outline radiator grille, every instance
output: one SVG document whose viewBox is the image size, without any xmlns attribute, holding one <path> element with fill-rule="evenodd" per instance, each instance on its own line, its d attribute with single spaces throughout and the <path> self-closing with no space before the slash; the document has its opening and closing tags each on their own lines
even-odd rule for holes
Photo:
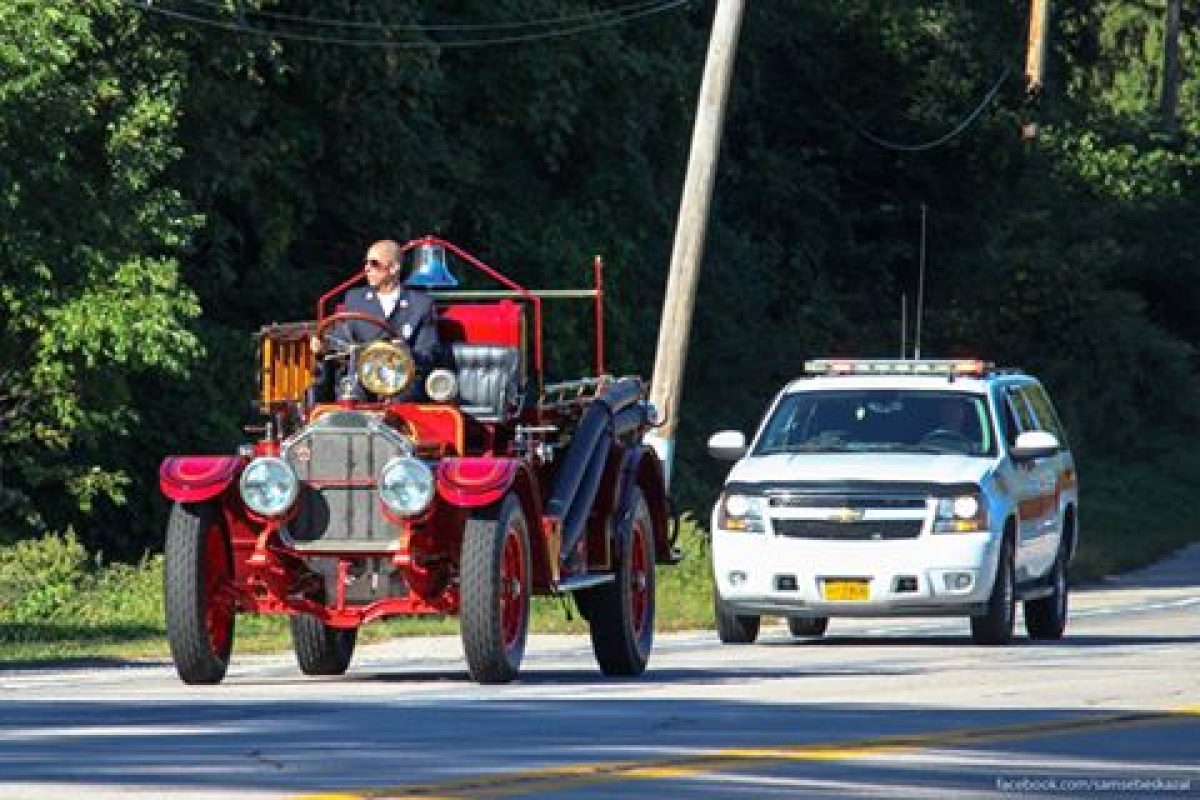
<svg viewBox="0 0 1200 800">
<path fill-rule="evenodd" d="M 827 540 L 888 540 L 917 538 L 921 532 L 922 520 L 888 520 L 843 522 L 830 520 L 783 519 L 775 518 L 772 522 L 776 535 L 792 538 Z"/>
<path fill-rule="evenodd" d="M 377 490 L 377 476 L 390 458 L 411 453 L 411 441 L 366 414 L 355 412 L 336 412 L 327 415 L 284 444 L 282 456 L 296 472 L 300 482 L 297 514 L 288 524 L 285 534 L 296 549 L 315 551 L 374 551 L 395 549 L 398 529 L 383 516 Z"/>
</svg>

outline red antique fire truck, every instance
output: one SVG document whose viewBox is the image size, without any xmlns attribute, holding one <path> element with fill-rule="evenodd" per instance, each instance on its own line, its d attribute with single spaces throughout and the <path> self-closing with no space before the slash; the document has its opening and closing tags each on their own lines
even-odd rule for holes
<svg viewBox="0 0 1200 800">
<path fill-rule="evenodd" d="M 391 616 L 458 615 L 467 665 L 475 681 L 508 682 L 518 674 L 526 643 L 532 595 L 572 595 L 589 626 L 595 655 L 605 675 L 640 675 L 650 655 L 655 617 L 655 565 L 678 562 L 661 463 L 642 437 L 657 420 L 641 379 L 606 375 L 603 354 L 603 297 L 600 260 L 594 264 L 595 287 L 581 290 L 530 290 L 448 241 L 430 236 L 404 243 L 400 255 L 416 264 L 409 282 L 431 287 L 447 364 L 428 373 L 421 402 L 398 400 L 415 378 L 414 361 L 403 339 L 385 320 L 337 309 L 343 291 L 363 279 L 359 272 L 321 297 L 314 321 L 266 326 L 259 335 L 261 438 L 232 455 L 168 456 L 160 466 L 160 488 L 174 503 L 165 534 L 165 596 L 167 635 L 178 675 L 187 684 L 218 683 L 227 674 L 237 613 L 289 614 L 297 664 L 306 675 L 342 674 L 350 663 L 359 626 Z M 595 302 L 595 374 L 564 382 L 546 383 L 543 347 L 543 299 L 582 296 Z M 340 341 L 330 334 L 351 318 L 379 327 L 382 338 L 366 345 Z M 313 379 L 320 361 L 345 375 L 336 397 L 319 397 Z M 494 288 L 457 291 L 450 263 L 472 269 Z M 314 353 L 313 335 L 330 343 Z"/>
</svg>

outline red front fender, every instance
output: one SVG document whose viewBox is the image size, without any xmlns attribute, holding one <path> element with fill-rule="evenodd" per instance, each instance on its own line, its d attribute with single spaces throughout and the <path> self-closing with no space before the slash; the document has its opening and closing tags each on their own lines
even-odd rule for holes
<svg viewBox="0 0 1200 800">
<path fill-rule="evenodd" d="M 485 506 L 499 501 L 513 484 L 519 468 L 520 461 L 515 459 L 480 457 L 444 458 L 437 467 L 437 493 L 449 503 L 462 507 L 473 508 Z"/>
<path fill-rule="evenodd" d="M 236 477 L 243 463 L 243 459 L 237 456 L 177 456 L 165 458 L 160 467 L 160 490 L 168 497 L 179 502 L 199 502 L 213 498 L 223 492 Z"/>
</svg>

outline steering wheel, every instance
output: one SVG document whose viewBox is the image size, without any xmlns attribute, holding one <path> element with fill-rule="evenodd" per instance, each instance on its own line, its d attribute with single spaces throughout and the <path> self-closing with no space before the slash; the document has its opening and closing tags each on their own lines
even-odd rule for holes
<svg viewBox="0 0 1200 800">
<path fill-rule="evenodd" d="M 385 334 L 387 339 L 394 339 L 399 338 L 398 334 L 386 320 L 367 313 L 354 311 L 342 311 L 330 315 L 321 320 L 316 327 L 315 335 L 323 340 L 327 340 L 335 347 L 328 353 L 328 357 L 339 357 L 347 355 L 355 342 L 330 332 L 330 328 L 339 323 L 357 321 L 366 322 L 373 325 Z"/>
<path fill-rule="evenodd" d="M 951 447 L 957 449 L 963 449 L 971 446 L 971 440 L 965 435 L 957 430 L 946 428 L 938 428 L 924 435 L 920 441 L 921 445 L 940 447 Z"/>
</svg>

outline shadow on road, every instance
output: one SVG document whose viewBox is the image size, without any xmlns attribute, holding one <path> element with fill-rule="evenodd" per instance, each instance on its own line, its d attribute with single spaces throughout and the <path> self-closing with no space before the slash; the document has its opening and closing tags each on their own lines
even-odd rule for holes
<svg viewBox="0 0 1200 800">
<path fill-rule="evenodd" d="M 836 676 L 859 677 L 891 676 L 920 673 L 909 668 L 873 665 L 868 670 L 861 667 L 822 665 L 816 668 L 784 667 L 741 668 L 735 667 L 712 668 L 652 667 L 643 675 L 630 678 L 606 677 L 594 669 L 570 670 L 524 668 L 518 682 L 523 685 L 554 684 L 573 684 L 597 687 L 624 685 L 634 682 L 641 684 L 673 684 L 684 681 L 723 682 L 737 682 L 777 678 L 825 677 Z M 329 680 L 345 680 L 357 683 L 365 681 L 383 683 L 459 682 L 473 684 L 466 672 L 454 673 L 427 671 L 401 672 L 390 671 L 386 673 L 368 673 L 356 672 L 351 675 Z M 307 678 L 296 678 L 297 684 L 312 681 Z M 279 678 L 272 678 L 269 683 L 276 686 L 279 682 Z"/>
<path fill-rule="evenodd" d="M 510 697 L 494 696 L 508 687 L 464 687 L 462 698 L 395 695 L 322 700 L 226 698 L 222 688 L 189 691 L 184 698 L 125 698 L 107 702 L 7 700 L 0 705 L 0 789 L 16 786 L 60 797 L 63 785 L 82 795 L 110 786 L 152 792 L 205 791 L 216 797 L 251 790 L 289 793 L 388 788 L 387 797 L 416 785 L 424 797 L 444 781 L 460 784 L 452 796 L 481 797 L 497 782 L 526 781 L 527 787 L 493 796 L 565 796 L 566 791 L 603 783 L 604 796 L 691 796 L 816 797 L 830 794 L 829 780 L 866 781 L 858 790 L 878 796 L 911 796 L 912 789 L 939 785 L 994 792 L 998 775 L 1024 775 L 1051 755 L 1087 764 L 1087 775 L 1151 773 L 1155 776 L 1194 776 L 1198 715 L 1125 709 L 1119 713 L 1065 709 L 960 709 L 897 704 L 816 703 L 613 697 L 539 698 L 518 690 Z M 769 782 L 736 786 L 703 780 L 710 773 L 760 774 L 783 769 L 795 784 L 782 794 L 770 792 Z M 954 747 L 956 758 L 944 762 L 904 759 L 904 753 Z M 635 781 L 631 771 L 647 767 L 673 775 Z M 529 677 L 575 682 L 575 673 L 549 673 Z M 574 765 L 566 783 L 549 765 Z M 873 753 L 879 757 L 862 764 L 853 760 Z M 556 775 L 560 784 L 538 789 Z M 578 776 L 595 764 L 595 774 Z"/>
</svg>

